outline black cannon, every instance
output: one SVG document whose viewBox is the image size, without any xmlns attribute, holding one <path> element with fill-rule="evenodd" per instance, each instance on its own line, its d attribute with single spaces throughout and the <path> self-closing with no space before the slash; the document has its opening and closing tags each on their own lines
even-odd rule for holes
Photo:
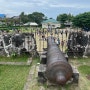
<svg viewBox="0 0 90 90">
<path fill-rule="evenodd" d="M 47 40 L 48 44 L 47 42 L 48 46 L 47 53 L 47 62 L 46 75 L 48 79 L 49 80 L 54 83 L 62 85 L 66 83 L 72 76 L 72 70 L 71 66 L 70 66 L 62 52 L 61 52 L 59 48 L 56 44 L 54 40 L 54 38 L 50 37 L 48 37 L 48 42 Z"/>
<path fill-rule="evenodd" d="M 52 37 L 48 37 L 47 40 L 47 49 L 44 50 L 40 57 L 41 63 L 40 61 L 38 76 L 39 77 L 38 81 L 42 83 L 48 81 L 51 83 L 57 85 L 55 84 L 60 85 L 65 85 L 68 81 L 72 82 L 72 81 L 76 83 L 78 83 L 79 75 L 79 73 L 77 69 L 69 64 L 66 56 L 64 56 L 66 55 L 62 53 L 58 46 L 55 42 L 55 39 Z"/>
<path fill-rule="evenodd" d="M 72 82 L 72 81 L 76 83 L 78 83 L 79 75 L 79 73 L 75 67 L 71 66 L 68 62 L 67 57 L 66 58 L 65 54 L 63 54 L 55 42 L 55 39 L 52 37 L 48 37 L 47 40 L 47 49 L 44 49 L 43 53 L 40 55 L 40 62 L 38 74 L 38 82 L 42 83 L 47 82 L 49 82 L 55 85 L 65 85 L 68 81 Z"/>
</svg>

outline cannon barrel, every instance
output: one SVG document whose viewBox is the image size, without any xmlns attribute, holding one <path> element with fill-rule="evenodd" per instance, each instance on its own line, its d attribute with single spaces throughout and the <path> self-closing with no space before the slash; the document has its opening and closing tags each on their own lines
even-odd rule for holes
<svg viewBox="0 0 90 90">
<path fill-rule="evenodd" d="M 67 84 L 66 83 L 72 76 L 72 71 L 73 73 L 71 66 L 67 61 L 64 55 L 60 50 L 56 43 L 55 42 L 54 38 L 52 37 L 48 37 L 47 42 L 47 49 L 48 47 L 47 54 L 47 63 L 46 74 L 47 78 L 50 82 L 55 83 L 61 85 Z"/>
</svg>

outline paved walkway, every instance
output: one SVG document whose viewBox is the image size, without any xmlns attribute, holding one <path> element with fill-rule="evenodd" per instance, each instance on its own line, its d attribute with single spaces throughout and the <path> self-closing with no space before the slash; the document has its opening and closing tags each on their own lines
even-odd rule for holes
<svg viewBox="0 0 90 90">
<path fill-rule="evenodd" d="M 37 66 L 33 65 L 30 69 L 29 74 L 27 80 L 27 81 L 24 86 L 23 90 L 32 90 L 34 89 L 32 89 L 34 85 L 35 83 L 34 82 L 35 70 L 36 72 L 35 67 Z M 31 88 L 31 89 L 30 89 L 30 88 Z"/>
<path fill-rule="evenodd" d="M 32 58 L 28 58 L 27 62 L 0 62 L 0 65 L 30 65 L 32 61 Z"/>
</svg>

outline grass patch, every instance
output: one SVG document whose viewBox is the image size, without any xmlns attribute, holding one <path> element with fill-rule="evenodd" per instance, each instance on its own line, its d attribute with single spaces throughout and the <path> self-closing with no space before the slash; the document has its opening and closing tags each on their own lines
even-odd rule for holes
<svg viewBox="0 0 90 90">
<path fill-rule="evenodd" d="M 65 86 L 66 90 L 70 90 L 71 84 L 66 84 Z"/>
<path fill-rule="evenodd" d="M 23 90 L 24 85 L 27 79 L 27 78 L 30 68 L 29 66 L 12 66 L 4 65 L 6 66 L 2 65 L 0 67 L 0 90 Z"/>
<path fill-rule="evenodd" d="M 88 58 L 79 58 L 77 59 L 79 63 L 87 62 L 88 64 L 90 61 L 90 57 Z"/>
<path fill-rule="evenodd" d="M 14 56 L 10 57 L 0 56 L 0 61 L 5 62 L 27 62 L 27 59 L 30 57 L 27 55 L 24 55 L 20 56 Z"/>
<path fill-rule="evenodd" d="M 81 63 L 82 62 L 89 62 L 90 61 L 90 57 L 88 58 L 84 58 L 80 57 L 76 58 L 71 57 L 71 58 L 68 59 L 76 60 Z"/>
<path fill-rule="evenodd" d="M 89 67 L 90 63 L 90 57 L 88 58 L 69 58 L 70 62 L 75 65 L 81 66 L 84 65 L 88 65 Z"/>
<path fill-rule="evenodd" d="M 33 57 L 33 64 L 41 63 L 40 62 L 40 57 Z"/>
<path fill-rule="evenodd" d="M 80 68 L 78 68 L 81 73 L 84 74 L 90 74 L 90 66 L 84 65 L 80 66 L 78 67 Z"/>
</svg>

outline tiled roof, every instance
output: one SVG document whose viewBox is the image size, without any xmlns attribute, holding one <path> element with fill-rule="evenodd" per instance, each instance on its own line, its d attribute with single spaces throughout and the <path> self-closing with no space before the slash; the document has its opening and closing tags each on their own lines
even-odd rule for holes
<svg viewBox="0 0 90 90">
<path fill-rule="evenodd" d="M 7 16 L 4 14 L 0 14 L 0 18 L 5 18 Z"/>
<path fill-rule="evenodd" d="M 54 19 L 49 19 L 42 22 L 43 23 L 60 23 Z"/>
</svg>

